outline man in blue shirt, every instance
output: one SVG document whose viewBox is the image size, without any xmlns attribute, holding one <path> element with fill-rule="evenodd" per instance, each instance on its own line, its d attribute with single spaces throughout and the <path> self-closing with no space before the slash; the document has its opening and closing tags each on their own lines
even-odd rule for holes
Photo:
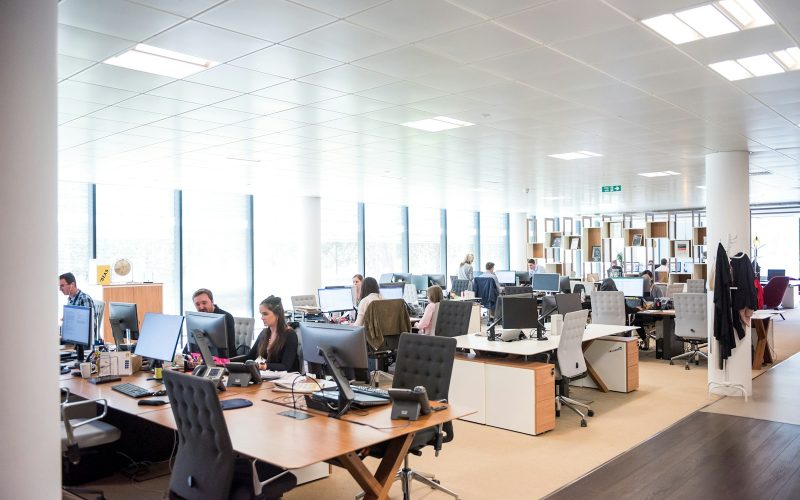
<svg viewBox="0 0 800 500">
<path fill-rule="evenodd" d="M 98 321 L 96 317 L 96 311 L 93 299 L 87 294 L 79 289 L 76 283 L 76 279 L 73 273 L 67 272 L 59 276 L 59 289 L 63 294 L 68 296 L 68 305 L 81 306 L 90 308 L 92 319 L 93 317 L 93 331 L 94 339 L 97 339 Z"/>
<path fill-rule="evenodd" d="M 528 259 L 528 269 L 529 275 L 532 279 L 533 274 L 542 273 L 546 272 L 543 266 L 537 264 L 535 259 L 531 258 L 532 259 Z"/>
</svg>

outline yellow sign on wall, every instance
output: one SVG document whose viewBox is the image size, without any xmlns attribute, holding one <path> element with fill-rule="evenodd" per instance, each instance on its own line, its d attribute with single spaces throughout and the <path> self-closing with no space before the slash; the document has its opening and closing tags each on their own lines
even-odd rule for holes
<svg viewBox="0 0 800 500">
<path fill-rule="evenodd" d="M 97 279 L 97 284 L 102 285 L 106 285 L 111 284 L 111 280 L 110 265 L 96 265 Z"/>
</svg>

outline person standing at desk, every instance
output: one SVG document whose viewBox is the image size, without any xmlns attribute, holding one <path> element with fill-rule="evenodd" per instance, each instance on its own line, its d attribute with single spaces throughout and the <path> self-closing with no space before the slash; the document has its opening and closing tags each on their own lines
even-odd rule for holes
<svg viewBox="0 0 800 500">
<path fill-rule="evenodd" d="M 464 279 L 471 283 L 474 277 L 474 272 L 472 264 L 474 260 L 474 256 L 472 253 L 468 253 L 460 264 L 457 275 L 457 279 Z"/>
<path fill-rule="evenodd" d="M 217 346 L 217 356 L 221 358 L 229 358 L 234 356 L 236 348 L 235 341 L 235 334 L 234 319 L 232 315 L 218 307 L 214 302 L 212 293 L 209 289 L 201 288 L 193 293 L 192 299 L 197 312 L 220 314 L 224 314 L 225 318 L 227 345 L 224 349 Z"/>
<path fill-rule="evenodd" d="M 244 359 L 258 362 L 260 370 L 298 372 L 300 368 L 298 353 L 298 338 L 296 332 L 287 324 L 281 298 L 271 295 L 260 303 L 259 309 L 263 323 L 265 327 L 260 333 L 256 341 Z"/>
<path fill-rule="evenodd" d="M 435 325 L 432 324 L 433 317 L 440 303 L 443 299 L 443 290 L 437 285 L 433 285 L 427 289 L 427 293 L 428 303 L 425 309 L 422 317 L 418 323 L 417 326 L 421 334 L 432 335 L 434 332 Z"/>
<path fill-rule="evenodd" d="M 362 297 L 358 305 L 357 316 L 354 325 L 357 326 L 363 326 L 365 314 L 368 306 L 373 301 L 382 299 L 379 286 L 375 278 L 368 277 L 363 280 L 361 287 L 361 293 Z"/>
<path fill-rule="evenodd" d="M 89 295 L 77 288 L 76 278 L 73 273 L 67 272 L 59 276 L 59 289 L 63 294 L 68 296 L 68 305 L 90 307 L 90 313 L 93 319 L 93 338 L 97 339 L 99 320 L 96 316 L 96 308 L 93 300 Z"/>
</svg>

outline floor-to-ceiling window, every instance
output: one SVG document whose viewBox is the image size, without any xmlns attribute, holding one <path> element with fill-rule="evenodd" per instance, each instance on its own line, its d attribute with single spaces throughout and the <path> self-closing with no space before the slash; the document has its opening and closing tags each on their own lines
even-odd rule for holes
<svg viewBox="0 0 800 500">
<path fill-rule="evenodd" d="M 441 273 L 441 235 L 442 231 L 441 222 L 441 210 L 436 208 L 416 208 L 410 207 L 408 211 L 409 217 L 409 258 L 410 272 L 417 274 L 423 274 L 427 273 L 436 274 Z"/>
<path fill-rule="evenodd" d="M 323 286 L 342 285 L 349 285 L 353 275 L 360 272 L 358 264 L 358 243 L 359 239 L 358 220 L 358 204 L 354 202 L 323 199 L 321 201 L 321 278 Z"/>
<path fill-rule="evenodd" d="M 58 182 L 58 265 L 59 273 L 71 272 L 77 277 L 79 287 L 84 286 L 88 282 L 94 282 L 95 276 L 90 276 L 89 269 L 89 261 L 92 257 L 91 240 L 91 186 L 85 183 L 71 182 Z"/>
<path fill-rule="evenodd" d="M 508 255 L 509 254 L 508 225 L 508 218 L 506 214 L 490 213 L 480 212 L 480 249 L 481 259 L 483 263 L 490 261 L 495 263 L 495 270 L 505 270 L 509 269 Z"/>
<path fill-rule="evenodd" d="M 796 278 L 800 277 L 800 215 L 796 214 L 782 215 L 753 215 L 751 222 L 751 234 L 754 240 L 758 237 L 758 243 L 760 247 L 757 252 L 757 256 L 762 276 L 766 277 L 770 269 L 777 270 L 784 270 L 786 275 Z"/>
<path fill-rule="evenodd" d="M 480 273 L 478 258 L 477 237 L 478 231 L 476 217 L 476 213 L 471 211 L 448 210 L 446 215 L 447 225 L 447 275 L 456 275 L 460 264 L 468 253 L 474 254 L 476 259 L 473 264 L 476 277 Z"/>
<path fill-rule="evenodd" d="M 366 275 L 378 279 L 381 274 L 395 272 L 403 272 L 403 236 L 404 228 L 402 207 L 390 205 L 368 204 L 365 207 L 365 267 Z"/>
</svg>

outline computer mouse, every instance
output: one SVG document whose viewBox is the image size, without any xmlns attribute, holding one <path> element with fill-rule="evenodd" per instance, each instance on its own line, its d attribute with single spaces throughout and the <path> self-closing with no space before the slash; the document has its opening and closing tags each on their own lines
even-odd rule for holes
<svg viewBox="0 0 800 500">
<path fill-rule="evenodd" d="M 166 390 L 162 390 L 159 390 L 152 392 L 152 396 L 165 396 L 166 394 Z"/>
<path fill-rule="evenodd" d="M 139 402 L 138 400 L 138 405 L 143 406 L 159 406 L 167 404 L 167 401 L 159 400 L 140 400 Z"/>
</svg>

